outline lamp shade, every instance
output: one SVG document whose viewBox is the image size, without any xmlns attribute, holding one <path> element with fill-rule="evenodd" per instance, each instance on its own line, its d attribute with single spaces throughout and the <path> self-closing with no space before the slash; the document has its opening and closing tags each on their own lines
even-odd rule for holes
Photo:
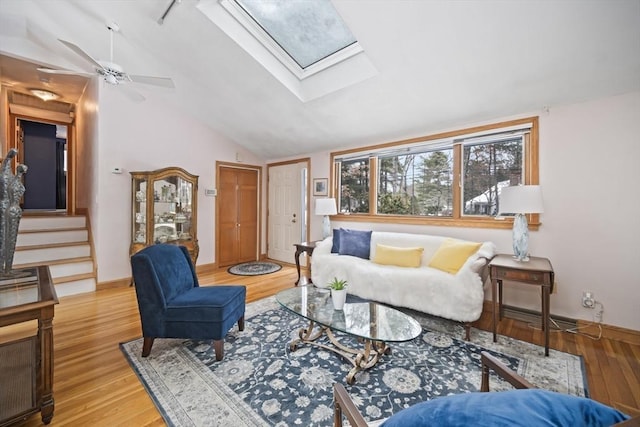
<svg viewBox="0 0 640 427">
<path fill-rule="evenodd" d="M 543 207 L 541 187 L 537 185 L 520 185 L 502 188 L 499 198 L 499 214 L 514 213 L 514 214 L 543 213 Z"/>
<path fill-rule="evenodd" d="M 320 199 L 316 199 L 315 212 L 316 215 L 333 215 L 337 214 L 336 201 L 334 198 L 324 198 Z"/>
</svg>

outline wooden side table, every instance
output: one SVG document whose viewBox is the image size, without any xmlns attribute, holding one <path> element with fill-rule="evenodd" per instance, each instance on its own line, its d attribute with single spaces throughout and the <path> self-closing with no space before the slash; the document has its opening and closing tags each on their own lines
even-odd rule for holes
<svg viewBox="0 0 640 427">
<path fill-rule="evenodd" d="M 310 256 L 311 256 L 316 246 L 317 241 L 310 242 L 303 242 L 295 244 L 294 245 L 296 249 L 295 256 L 295 261 L 297 270 L 298 278 L 295 283 L 296 287 L 299 284 L 301 276 L 300 269 L 300 265 L 299 258 L 302 253 L 306 252 Z M 311 278 L 309 273 L 309 283 L 312 283 Z M 309 265 L 309 272 L 311 271 L 311 267 Z"/>
<path fill-rule="evenodd" d="M 54 306 L 58 301 L 53 283 L 50 276 L 49 268 L 45 265 L 22 269 L 28 273 L 29 280 L 22 281 L 16 280 L 15 284 L 11 283 L 12 279 L 3 279 L 0 284 L 0 328 L 37 319 L 38 325 L 37 335 L 0 344 L 0 356 L 2 371 L 0 371 L 0 397 L 0 426 L 21 422 L 34 413 L 41 412 L 42 423 L 47 424 L 51 422 L 54 411 L 53 386 L 53 328 Z"/>
<path fill-rule="evenodd" d="M 545 336 L 545 356 L 549 356 L 549 327 L 550 305 L 550 295 L 553 290 L 554 280 L 554 272 L 550 260 L 546 258 L 536 257 L 531 257 L 528 262 L 517 261 L 510 255 L 498 254 L 490 261 L 489 265 L 492 287 L 491 286 L 493 319 L 492 320 L 493 341 L 497 342 L 497 335 L 496 331 L 497 327 L 498 317 L 502 318 L 502 303 L 503 299 L 502 288 L 503 280 L 526 283 L 542 287 L 542 326 Z M 496 295 L 499 300 L 496 300 Z"/>
</svg>

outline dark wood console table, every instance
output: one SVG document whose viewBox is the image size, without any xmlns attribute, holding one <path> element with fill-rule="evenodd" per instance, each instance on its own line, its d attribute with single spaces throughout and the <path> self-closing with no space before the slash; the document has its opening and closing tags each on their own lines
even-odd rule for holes
<svg viewBox="0 0 640 427">
<path fill-rule="evenodd" d="M 545 342 L 545 356 L 549 356 L 549 328 L 550 306 L 550 294 L 552 293 L 554 284 L 554 272 L 551 263 L 548 258 L 534 257 L 530 257 L 530 260 L 525 262 L 517 261 L 510 255 L 497 255 L 490 261 L 489 266 L 492 285 L 491 289 L 493 314 L 492 321 L 493 341 L 496 342 L 497 338 L 496 332 L 498 317 L 502 318 L 502 285 L 503 280 L 519 282 L 539 286 L 542 288 L 542 328 L 544 332 Z"/>
<path fill-rule="evenodd" d="M 310 256 L 311 256 L 316 246 L 317 240 L 312 242 L 303 242 L 295 244 L 294 245 L 296 249 L 295 256 L 295 261 L 297 270 L 298 278 L 295 283 L 296 287 L 299 283 L 301 278 L 299 257 L 302 253 L 306 252 Z M 309 275 L 308 282 L 312 284 L 310 270 L 310 266 L 309 265 Z"/>
<path fill-rule="evenodd" d="M 53 387 L 53 328 L 54 306 L 58 301 L 48 267 L 44 265 L 20 270 L 26 277 L 15 279 L 0 278 L 0 426 L 6 426 L 20 421 L 40 411 L 43 424 L 51 423 L 54 410 Z M 27 335 L 19 324 L 37 319 L 37 332 L 32 330 Z"/>
</svg>

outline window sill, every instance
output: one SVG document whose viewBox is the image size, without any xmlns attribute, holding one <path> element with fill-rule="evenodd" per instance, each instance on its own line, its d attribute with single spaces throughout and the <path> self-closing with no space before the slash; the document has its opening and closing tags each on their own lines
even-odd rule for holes
<svg viewBox="0 0 640 427">
<path fill-rule="evenodd" d="M 463 219 L 459 218 L 418 217 L 391 215 L 348 214 L 339 214 L 331 216 L 332 221 L 356 222 L 371 223 L 388 223 L 414 225 L 441 226 L 448 227 L 484 228 L 491 229 L 511 229 L 513 226 L 513 218 L 507 218 L 499 220 L 491 218 L 471 217 L 467 217 Z M 541 223 L 529 223 L 529 231 L 537 231 Z"/>
</svg>

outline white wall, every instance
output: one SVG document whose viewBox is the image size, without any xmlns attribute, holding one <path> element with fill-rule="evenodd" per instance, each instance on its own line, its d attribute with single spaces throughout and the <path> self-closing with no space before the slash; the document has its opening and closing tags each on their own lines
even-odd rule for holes
<svg viewBox="0 0 640 427">
<path fill-rule="evenodd" d="M 541 179 L 545 200 L 544 224 L 536 241 L 536 248 L 552 260 L 557 275 L 558 293 L 552 299 L 552 311 L 560 314 L 591 320 L 592 311 L 581 307 L 580 302 L 583 290 L 590 290 L 605 307 L 603 322 L 640 331 L 640 246 L 640 195 L 639 191 L 640 177 L 640 91 L 628 94 L 577 104 L 552 108 L 549 114 L 540 117 L 540 145 Z"/>
<path fill-rule="evenodd" d="M 551 314 L 592 321 L 594 311 L 581 307 L 582 290 L 590 290 L 604 306 L 603 323 L 640 331 L 640 213 L 640 166 L 640 91 L 628 94 L 576 104 L 549 108 L 549 112 L 529 113 L 521 117 L 540 114 L 540 182 L 543 189 L 545 213 L 540 216 L 542 224 L 539 230 L 530 232 L 530 251 L 532 255 L 548 257 L 555 268 L 557 290 L 551 297 Z M 511 230 L 414 226 L 386 223 L 332 222 L 333 227 L 436 234 L 478 241 L 489 240 L 495 242 L 500 253 L 511 253 Z M 505 286 L 505 303 L 540 311 L 540 287 L 513 283 Z M 328 153 L 312 154 L 312 178 L 329 177 Z M 311 238 L 316 239 L 321 237 L 321 219 L 311 214 Z M 516 118 L 509 117 L 491 120 L 495 122 Z M 486 286 L 486 299 L 490 298 L 490 289 Z"/>
<path fill-rule="evenodd" d="M 97 165 L 97 148 L 99 139 L 98 130 L 98 78 L 92 78 L 86 88 L 76 107 L 75 132 L 74 137 L 73 166 L 76 170 L 76 201 L 77 207 L 95 211 L 96 176 L 94 172 Z"/>
<path fill-rule="evenodd" d="M 98 116 L 99 82 L 98 78 L 92 78 L 87 85 L 83 94 L 76 106 L 75 129 L 72 165 L 75 170 L 76 208 L 86 209 L 90 219 L 91 232 L 95 250 L 99 241 L 100 235 L 98 227 L 101 213 L 97 208 L 97 201 L 98 177 L 97 173 L 99 134 L 98 129 Z M 96 288 L 87 288 L 82 290 L 86 292 L 94 291 Z"/>
<path fill-rule="evenodd" d="M 98 164 L 95 172 L 98 177 L 97 205 L 100 213 L 97 225 L 97 240 L 98 282 L 120 279 L 130 276 L 129 249 L 131 238 L 131 178 L 129 172 L 153 170 L 173 166 L 178 166 L 199 177 L 197 230 L 200 249 L 197 264 L 215 263 L 215 197 L 205 197 L 204 190 L 215 188 L 215 161 L 235 162 L 239 152 L 244 164 L 263 165 L 262 161 L 243 148 L 226 140 L 220 135 L 190 117 L 145 93 L 147 100 L 141 103 L 133 103 L 116 87 L 101 82 L 100 95 Z M 115 167 L 122 168 L 125 172 L 118 175 L 111 172 Z"/>
</svg>

